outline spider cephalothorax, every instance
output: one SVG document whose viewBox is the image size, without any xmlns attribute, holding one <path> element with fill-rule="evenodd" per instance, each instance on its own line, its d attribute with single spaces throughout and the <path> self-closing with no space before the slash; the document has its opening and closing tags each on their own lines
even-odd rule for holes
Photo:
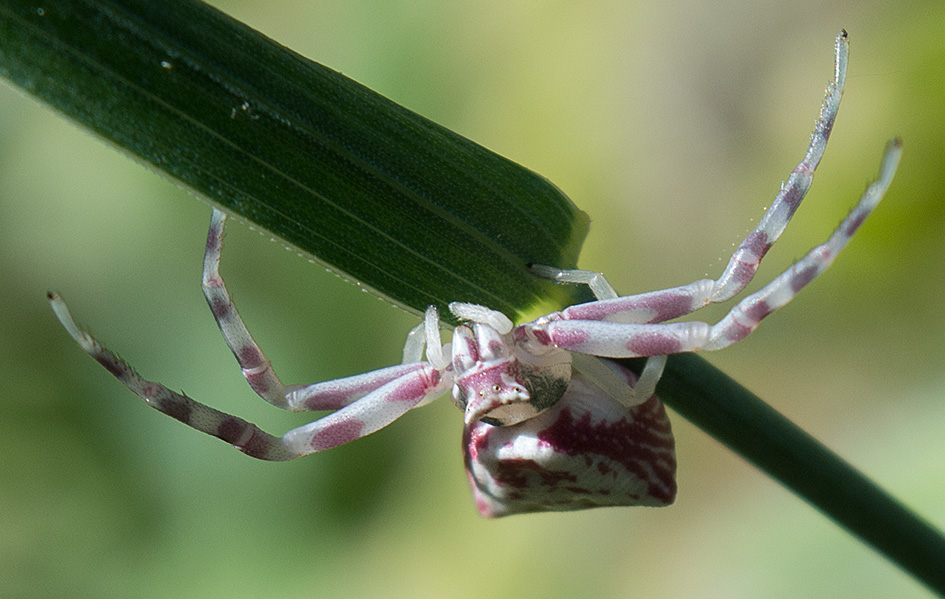
<svg viewBox="0 0 945 599">
<path fill-rule="evenodd" d="M 555 349 L 540 355 L 535 355 L 517 345 L 511 335 L 512 323 L 500 313 L 469 304 L 454 303 L 450 308 L 459 318 L 475 321 L 472 326 L 459 326 L 454 330 L 452 346 L 452 366 L 455 378 L 453 393 L 454 402 L 464 411 L 466 425 L 480 420 L 492 425 L 511 425 L 536 416 L 559 401 L 567 389 L 572 371 L 570 352 Z"/>
<path fill-rule="evenodd" d="M 587 284 L 597 299 L 515 326 L 504 314 L 470 303 L 451 303 L 450 310 L 463 324 L 455 328 L 451 344 L 441 344 L 437 308 L 427 308 L 424 321 L 407 336 L 403 364 L 347 378 L 308 385 L 283 385 L 243 324 L 218 273 L 225 215 L 213 210 L 203 269 L 203 291 L 225 339 L 253 390 L 273 406 L 296 411 L 332 410 L 331 414 L 276 438 L 249 423 L 146 380 L 88 334 L 77 327 L 60 296 L 50 292 L 52 307 L 72 337 L 123 383 L 153 407 L 201 431 L 223 439 L 250 456 L 266 460 L 286 460 L 324 450 L 368 435 L 451 389 L 454 401 L 464 412 L 464 459 L 478 508 L 486 516 L 611 505 L 668 505 L 676 495 L 674 442 L 666 412 L 654 393 L 668 353 L 721 349 L 744 338 L 767 316 L 787 303 L 830 264 L 881 199 L 892 180 L 901 152 L 897 141 L 888 147 L 879 176 L 832 235 L 781 275 L 739 302 L 720 322 L 665 322 L 733 297 L 749 285 L 763 257 L 784 230 L 807 191 L 834 124 L 846 72 L 847 36 L 842 32 L 836 43 L 836 70 L 804 160 L 792 172 L 760 222 L 736 250 L 720 278 L 638 295 L 620 297 L 599 273 L 535 266 L 533 273 L 562 283 Z M 639 378 L 606 358 L 644 357 L 648 359 Z"/>
</svg>

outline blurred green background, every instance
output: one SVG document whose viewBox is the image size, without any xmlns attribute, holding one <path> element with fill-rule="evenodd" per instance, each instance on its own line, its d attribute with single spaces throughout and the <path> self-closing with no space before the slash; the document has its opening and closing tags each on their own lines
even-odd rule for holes
<svg viewBox="0 0 945 599">
<path fill-rule="evenodd" d="M 46 288 L 61 290 L 78 319 L 147 376 L 279 433 L 308 420 L 267 406 L 246 386 L 204 303 L 198 283 L 209 208 L 5 84 L 0 94 L 0 597 L 614 597 L 923 597 L 923 587 L 702 432 L 676 416 L 680 491 L 676 505 L 666 509 L 616 509 L 483 520 L 474 510 L 460 458 L 461 415 L 445 399 L 357 443 L 288 464 L 258 463 L 147 408 L 70 342 L 44 301 Z M 221 0 L 213 4 L 294 49 L 550 178 L 594 219 L 581 265 L 606 272 L 619 291 L 630 294 L 716 275 L 803 152 L 832 68 L 832 40 L 842 26 L 851 33 L 851 65 L 839 121 L 809 199 L 764 264 L 761 284 L 826 237 L 876 172 L 885 141 L 898 134 L 905 140 L 905 158 L 889 196 L 830 271 L 740 345 L 707 357 L 937 525 L 945 528 L 945 271 L 945 4 L 936 1 L 730 2 L 279 1 Z M 285 382 L 309 382 L 357 373 L 398 362 L 403 337 L 416 320 L 240 225 L 230 225 L 222 272 L 244 318 Z M 705 318 L 716 320 L 726 308 L 713 307 Z"/>
</svg>

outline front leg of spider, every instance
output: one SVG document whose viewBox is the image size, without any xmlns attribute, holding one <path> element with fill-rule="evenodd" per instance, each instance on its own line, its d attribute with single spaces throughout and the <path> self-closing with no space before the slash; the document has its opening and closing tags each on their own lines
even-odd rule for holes
<svg viewBox="0 0 945 599">
<path fill-rule="evenodd" d="M 76 325 L 65 303 L 57 293 L 49 292 L 49 300 L 58 318 L 77 343 L 121 382 L 150 406 L 198 430 L 224 440 L 248 455 L 264 460 L 281 461 L 332 448 L 367 435 L 389 424 L 411 409 L 429 401 L 451 386 L 452 378 L 441 355 L 435 308 L 429 308 L 425 326 L 428 356 L 436 356 L 436 366 L 429 361 L 419 361 L 422 346 L 413 348 L 417 361 L 337 380 L 309 385 L 284 386 L 250 335 L 235 308 L 218 273 L 225 217 L 221 211 L 213 210 L 204 264 L 203 285 L 207 300 L 228 345 L 236 357 L 250 386 L 267 401 L 278 407 L 295 411 L 335 410 L 330 415 L 276 437 L 240 418 L 212 408 L 155 382 L 145 380 L 125 362 Z"/>
<path fill-rule="evenodd" d="M 718 280 L 702 280 L 680 287 L 631 296 L 610 298 L 569 307 L 523 326 L 519 335 L 526 339 L 531 350 L 538 353 L 548 346 L 581 353 L 612 358 L 639 357 L 724 348 L 742 339 L 757 327 L 761 320 L 786 304 L 804 287 L 826 270 L 883 197 L 893 178 L 901 155 L 901 145 L 897 139 L 887 147 L 877 180 L 870 185 L 858 203 L 828 239 L 759 291 L 744 298 L 719 323 L 689 322 L 665 323 L 670 320 L 733 297 L 751 281 L 763 257 L 784 230 L 809 189 L 814 171 L 819 163 L 835 121 L 846 73 L 849 46 L 844 32 L 837 38 L 835 78 L 829 85 L 820 116 L 804 159 L 794 170 L 757 226 L 741 244 Z M 534 268 L 536 274 L 565 283 L 586 283 L 594 287 L 593 273 L 540 266 Z"/>
</svg>

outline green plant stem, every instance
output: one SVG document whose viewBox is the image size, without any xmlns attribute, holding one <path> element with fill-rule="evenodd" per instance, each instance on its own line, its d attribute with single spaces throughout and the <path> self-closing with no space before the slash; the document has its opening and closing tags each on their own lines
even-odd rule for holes
<svg viewBox="0 0 945 599">
<path fill-rule="evenodd" d="M 742 386 L 696 354 L 681 354 L 670 357 L 658 388 L 661 399 L 675 411 L 777 480 L 809 503 L 891 559 L 941 595 L 945 596 L 945 536 L 891 496 L 852 466 Z M 627 360 L 631 368 L 640 366 Z"/>
<path fill-rule="evenodd" d="M 480 301 L 515 318 L 536 316 L 554 303 L 574 300 L 573 290 L 529 275 L 530 262 L 574 267 L 589 221 L 561 191 L 542 177 L 401 106 L 333 70 L 302 57 L 209 6 L 195 1 L 115 0 L 5 0 L 0 3 L 0 74 L 213 204 L 271 234 L 356 283 L 407 307 L 436 305 L 446 320 L 453 318 L 446 308 L 451 301 Z"/>
</svg>

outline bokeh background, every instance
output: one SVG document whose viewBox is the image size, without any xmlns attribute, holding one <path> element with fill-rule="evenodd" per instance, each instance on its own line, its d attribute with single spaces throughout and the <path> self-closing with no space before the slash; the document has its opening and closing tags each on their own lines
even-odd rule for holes
<svg viewBox="0 0 945 599">
<path fill-rule="evenodd" d="M 60 289 L 79 320 L 146 375 L 278 433 L 307 421 L 264 404 L 247 388 L 204 303 L 198 283 L 209 208 L 15 90 L 0 84 L 0 597 L 781 597 L 923 597 L 923 587 L 757 470 L 676 415 L 680 494 L 670 509 L 616 509 L 483 520 L 473 508 L 460 457 L 461 418 L 449 401 L 438 402 L 357 443 L 286 465 L 256 462 L 145 407 L 70 341 L 44 302 L 46 288 Z M 934 0 L 761 3 L 738 0 L 712 2 L 302 1 L 219 0 L 213 3 L 282 43 L 549 177 L 594 219 L 581 264 L 605 272 L 624 294 L 714 277 L 802 155 L 832 69 L 832 40 L 842 26 L 851 33 L 852 55 L 845 101 L 829 148 L 810 196 L 758 275 L 766 281 L 827 236 L 876 172 L 886 139 L 903 136 L 906 156 L 890 194 L 830 272 L 740 345 L 707 357 L 940 527 L 945 527 L 945 226 L 945 4 Z M 403 337 L 416 320 L 242 226 L 231 226 L 222 269 L 238 307 L 284 381 L 307 382 L 352 374 L 398 362 Z"/>
</svg>

